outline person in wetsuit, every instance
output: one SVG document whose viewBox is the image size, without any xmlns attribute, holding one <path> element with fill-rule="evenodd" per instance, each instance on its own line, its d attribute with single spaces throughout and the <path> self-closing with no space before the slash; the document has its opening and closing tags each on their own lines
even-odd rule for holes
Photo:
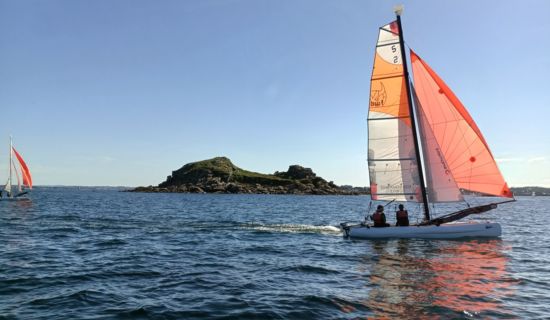
<svg viewBox="0 0 550 320">
<path fill-rule="evenodd" d="M 399 209 L 400 210 L 396 211 L 396 226 L 409 226 L 408 212 L 404 208 L 403 204 L 401 204 L 398 207 Z"/>
<path fill-rule="evenodd" d="M 388 227 L 390 226 L 387 222 L 386 224 L 386 219 L 384 211 L 384 207 L 382 205 L 378 205 L 376 212 L 371 216 L 371 217 L 374 222 L 374 227 Z"/>
</svg>

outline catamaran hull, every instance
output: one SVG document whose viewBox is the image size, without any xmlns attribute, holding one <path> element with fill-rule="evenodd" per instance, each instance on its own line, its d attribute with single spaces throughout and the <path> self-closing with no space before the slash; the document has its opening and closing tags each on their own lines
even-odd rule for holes
<svg viewBox="0 0 550 320">
<path fill-rule="evenodd" d="M 451 224 L 443 224 L 439 226 L 432 225 L 426 226 L 393 227 L 377 228 L 360 225 L 342 225 L 345 237 L 368 239 L 397 238 L 414 238 L 437 239 L 453 239 L 473 237 L 497 237 L 501 236 L 501 226 L 497 223 L 453 223 Z"/>
</svg>

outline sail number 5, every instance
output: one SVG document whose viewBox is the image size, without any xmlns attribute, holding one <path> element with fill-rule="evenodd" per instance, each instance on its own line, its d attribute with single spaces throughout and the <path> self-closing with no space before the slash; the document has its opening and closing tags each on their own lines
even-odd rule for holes
<svg viewBox="0 0 550 320">
<path fill-rule="evenodd" d="M 398 59 L 398 55 L 394 55 L 393 58 L 393 63 L 396 64 L 397 64 L 399 60 Z M 391 48 L 393 54 L 397 53 L 397 50 L 396 45 L 392 45 Z"/>
</svg>

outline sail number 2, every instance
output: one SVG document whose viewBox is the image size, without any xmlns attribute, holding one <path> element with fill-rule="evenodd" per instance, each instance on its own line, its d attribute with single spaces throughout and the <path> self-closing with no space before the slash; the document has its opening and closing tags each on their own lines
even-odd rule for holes
<svg viewBox="0 0 550 320">
<path fill-rule="evenodd" d="M 392 53 L 396 54 L 396 55 L 393 56 L 393 63 L 396 64 L 398 63 L 398 55 L 396 53 L 397 53 L 397 49 L 395 44 L 391 46 Z"/>
</svg>

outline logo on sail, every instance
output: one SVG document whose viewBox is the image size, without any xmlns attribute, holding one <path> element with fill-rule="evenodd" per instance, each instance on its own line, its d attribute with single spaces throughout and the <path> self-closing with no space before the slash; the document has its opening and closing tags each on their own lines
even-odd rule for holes
<svg viewBox="0 0 550 320">
<path fill-rule="evenodd" d="M 442 165 L 445 171 L 445 174 L 448 175 L 450 174 L 450 170 L 448 168 L 441 152 L 440 148 L 437 148 L 435 149 Z"/>
<path fill-rule="evenodd" d="M 380 87 L 378 90 L 374 89 L 371 92 L 371 96 L 370 103 L 371 107 L 378 107 L 383 106 L 386 100 L 387 96 L 385 88 L 382 82 L 380 82 Z"/>
</svg>

